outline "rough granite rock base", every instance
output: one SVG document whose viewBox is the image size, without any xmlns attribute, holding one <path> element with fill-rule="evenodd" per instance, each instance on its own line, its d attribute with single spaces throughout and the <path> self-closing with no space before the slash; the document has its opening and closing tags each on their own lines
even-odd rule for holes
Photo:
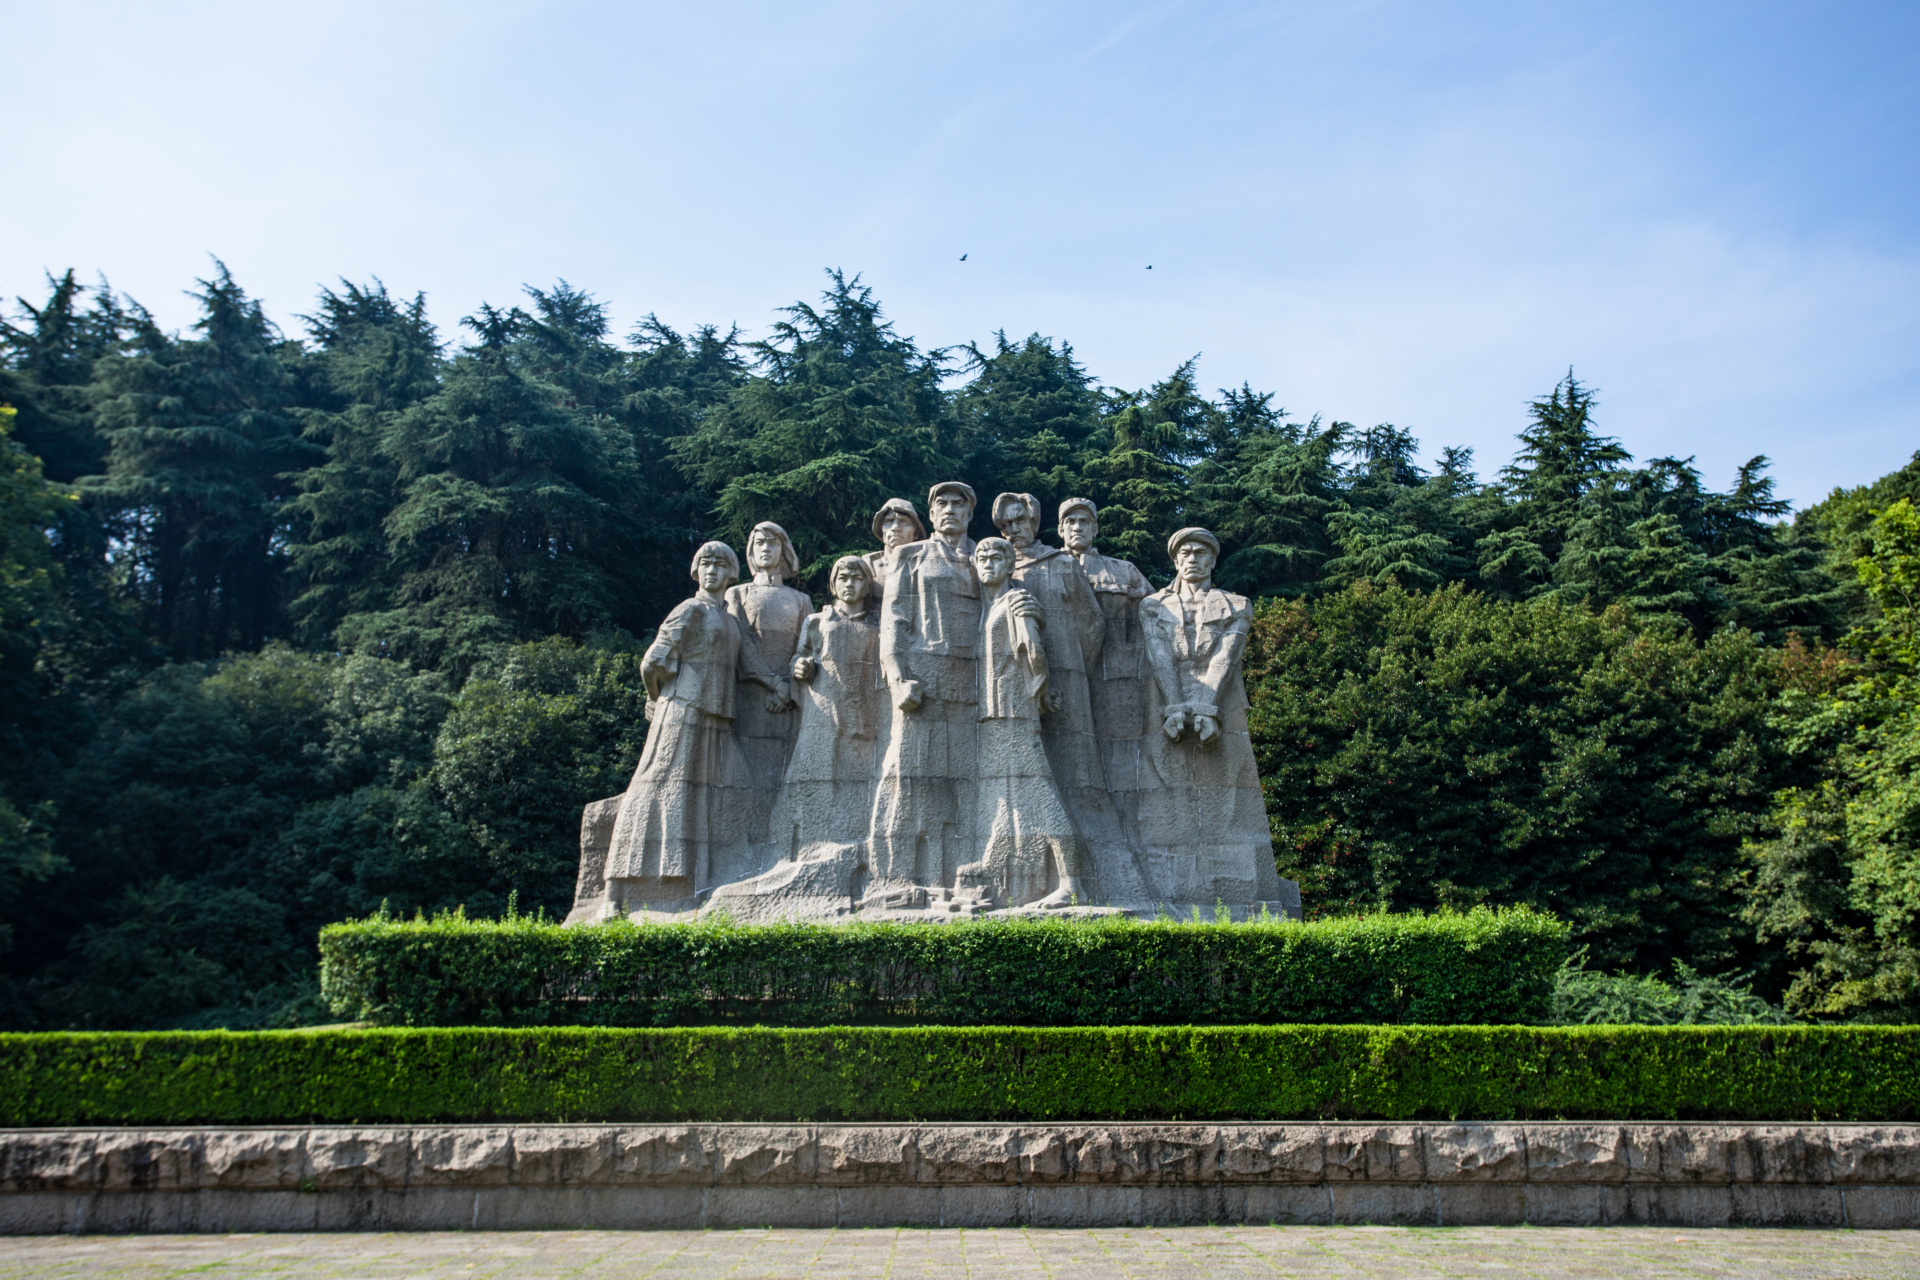
<svg viewBox="0 0 1920 1280">
<path fill-rule="evenodd" d="M 785 1226 L 1093 1226 L 1200 1224 L 1590 1225 L 1920 1227 L 1920 1125 L 1734 1125 L 1589 1122 L 1550 1124 L 547 1125 L 25 1130 L 0 1131 L 0 1233 L 47 1233 Z"/>
</svg>

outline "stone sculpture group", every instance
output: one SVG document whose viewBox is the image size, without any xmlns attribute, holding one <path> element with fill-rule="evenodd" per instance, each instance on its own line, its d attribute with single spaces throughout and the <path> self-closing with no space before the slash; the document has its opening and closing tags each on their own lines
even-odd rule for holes
<svg viewBox="0 0 1920 1280">
<path fill-rule="evenodd" d="M 1052 911 L 1299 915 L 1298 885 L 1278 879 L 1251 741 L 1241 664 L 1252 614 L 1248 600 L 1211 585 L 1220 543 L 1207 529 L 1183 528 L 1168 540 L 1176 581 L 1156 592 L 1133 564 L 1098 553 L 1096 505 L 1070 498 L 1058 508 L 1059 549 L 1038 541 L 1042 510 L 1032 494 L 1000 493 L 990 511 L 1001 537 L 968 538 L 977 497 L 967 484 L 949 480 L 930 490 L 927 529 L 907 499 L 888 499 L 872 520 L 881 551 L 839 558 L 828 577 L 833 603 L 815 612 L 807 595 L 784 584 L 799 568 L 788 534 L 771 521 L 753 527 L 746 549 L 748 582 L 731 547 L 709 541 L 693 557 L 694 595 L 669 613 L 641 662 L 651 725 L 628 791 L 586 806 L 573 924 L 721 910 L 744 922 Z"/>
</svg>

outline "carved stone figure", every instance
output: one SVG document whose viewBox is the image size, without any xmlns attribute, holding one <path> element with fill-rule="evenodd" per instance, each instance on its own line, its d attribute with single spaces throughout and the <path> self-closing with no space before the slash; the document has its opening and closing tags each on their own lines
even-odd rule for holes
<svg viewBox="0 0 1920 1280">
<path fill-rule="evenodd" d="M 798 572 L 797 555 L 784 528 L 767 520 L 752 528 L 745 553 L 752 580 L 730 587 L 726 593 L 727 609 L 755 639 L 765 664 L 773 671 L 784 672 L 791 663 L 803 621 L 813 609 L 807 594 L 784 585 L 786 578 Z M 774 708 L 746 696 L 737 703 L 736 732 L 756 785 L 752 805 L 745 817 L 751 840 L 766 839 L 769 815 L 781 784 L 797 732 L 797 718 L 784 707 Z M 726 867 L 728 874 L 742 874 L 749 867 Z"/>
<path fill-rule="evenodd" d="M 1130 562 L 1101 554 L 1094 548 L 1098 536 L 1097 507 L 1086 498 L 1068 498 L 1059 507 L 1058 532 L 1065 549 L 1075 557 L 1086 576 L 1105 619 L 1105 633 L 1097 665 L 1089 667 L 1089 688 L 1094 728 L 1098 738 L 1105 782 L 1123 821 L 1131 824 L 1137 792 L 1142 785 L 1142 743 L 1146 730 L 1145 689 L 1146 666 L 1139 620 L 1139 602 L 1153 590 L 1145 575 Z"/>
<path fill-rule="evenodd" d="M 915 508 L 907 499 L 895 497 L 887 500 L 874 515 L 871 528 L 874 536 L 882 545 L 882 550 L 864 556 L 872 571 L 877 593 L 892 565 L 894 552 L 900 547 L 926 538 L 926 531 Z"/>
<path fill-rule="evenodd" d="M 1251 606 L 1247 598 L 1212 587 L 1212 575 L 1220 542 L 1206 529 L 1189 527 L 1171 536 L 1167 548 L 1176 568 L 1176 581 L 1140 602 L 1140 623 L 1152 678 L 1147 689 L 1148 717 L 1160 730 L 1149 734 L 1146 752 L 1154 785 L 1141 792 L 1137 821 L 1153 887 L 1163 899 L 1194 903 L 1275 900 L 1281 892 L 1272 857 L 1271 837 L 1248 727 L 1242 661 L 1250 630 Z"/>
<path fill-rule="evenodd" d="M 835 603 L 805 618 L 790 672 L 800 699 L 799 731 L 772 820 L 772 840 L 792 859 L 806 846 L 817 843 L 856 844 L 866 839 L 878 766 L 878 741 L 889 712 L 878 661 L 879 634 L 870 566 L 864 557 L 848 556 L 836 561 L 829 581 Z"/>
<path fill-rule="evenodd" d="M 973 557 L 981 588 L 984 612 L 979 653 L 979 769 L 974 830 L 982 848 L 981 858 L 956 870 L 956 888 L 962 897 L 1005 905 L 1066 906 L 1083 896 L 1080 871 L 1085 861 L 1084 844 L 1057 786 L 1042 735 L 1042 709 L 1057 709 L 1044 633 L 1050 626 L 1040 602 L 1011 582 L 1017 550 L 1007 539 L 989 538 L 979 542 Z"/>
<path fill-rule="evenodd" d="M 872 521 L 885 551 L 839 558 L 828 578 L 833 602 L 817 612 L 783 580 L 797 569 L 791 542 L 776 524 L 756 525 L 748 550 L 756 581 L 735 587 L 740 565 L 729 547 L 708 542 L 693 560 L 697 594 L 671 611 L 641 663 L 651 729 L 627 792 L 586 806 L 572 925 L 637 911 L 659 918 L 723 911 L 744 922 L 877 916 L 935 918 L 1006 910 L 1210 914 L 1222 903 L 1242 917 L 1263 907 L 1298 917 L 1298 886 L 1276 878 L 1265 809 L 1250 739 L 1242 665 L 1252 615 L 1248 601 L 1211 583 L 1220 543 L 1204 528 L 1181 529 L 1167 544 L 1179 577 L 1158 593 L 1130 563 L 1098 554 L 1095 504 L 1071 498 L 1060 509 L 1061 550 L 1038 542 L 1039 506 L 1032 494 L 998 494 L 991 514 L 1005 536 L 973 545 L 966 532 L 976 504 L 972 488 L 951 480 L 930 491 L 926 537 L 913 503 L 890 499 Z"/>
<path fill-rule="evenodd" d="M 642 679 L 650 698 L 650 728 L 638 766 L 623 799 L 608 846 L 604 888 L 610 900 L 630 909 L 645 904 L 684 910 L 711 884 L 714 854 L 740 846 L 747 839 L 746 816 L 754 801 L 755 782 L 734 731 L 737 680 L 749 680 L 763 687 L 762 705 L 769 711 L 788 702 L 788 682 L 768 669 L 752 636 L 727 609 L 723 593 L 738 575 L 738 559 L 727 545 L 711 541 L 698 549 L 691 570 L 699 590 L 670 613 L 642 659 Z"/>
<path fill-rule="evenodd" d="M 927 505 L 934 532 L 927 539 L 897 548 L 882 596 L 879 655 L 892 706 L 891 721 L 876 789 L 869 848 L 869 895 L 878 904 L 910 906 L 926 902 L 928 887 L 951 885 L 954 870 L 971 855 L 970 833 L 977 759 L 976 648 L 980 625 L 980 592 L 971 557 L 974 548 L 965 531 L 977 500 L 970 486 L 952 480 L 932 487 Z"/>
<path fill-rule="evenodd" d="M 1042 509 L 1032 494 L 1003 493 L 996 497 L 992 511 L 995 524 L 1018 553 L 1012 581 L 1035 598 L 1046 616 L 1044 638 L 1055 707 L 1041 724 L 1054 779 L 1092 853 L 1090 883 L 1084 887 L 1094 901 L 1135 901 L 1147 896 L 1134 856 L 1106 786 L 1088 674 L 1099 666 L 1107 622 L 1086 574 L 1072 554 L 1037 541 Z"/>
</svg>

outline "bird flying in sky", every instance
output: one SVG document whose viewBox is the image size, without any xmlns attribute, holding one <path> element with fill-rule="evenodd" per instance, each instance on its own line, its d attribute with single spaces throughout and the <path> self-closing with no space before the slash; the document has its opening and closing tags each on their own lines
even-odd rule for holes
<svg viewBox="0 0 1920 1280">
<path fill-rule="evenodd" d="M 959 261 L 967 261 L 968 253 L 963 253 L 960 257 Z"/>
</svg>

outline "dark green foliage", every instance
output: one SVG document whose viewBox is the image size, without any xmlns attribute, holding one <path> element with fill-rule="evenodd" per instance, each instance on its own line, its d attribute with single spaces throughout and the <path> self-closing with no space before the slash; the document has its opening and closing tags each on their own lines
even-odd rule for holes
<svg viewBox="0 0 1920 1280">
<path fill-rule="evenodd" d="M 874 508 L 955 475 L 978 489 L 977 536 L 999 490 L 1034 492 L 1051 513 L 1071 494 L 1100 504 L 1102 546 L 1165 582 L 1167 533 L 1204 524 L 1222 538 L 1221 586 L 1302 603 L 1329 654 L 1293 647 L 1255 694 L 1282 866 L 1305 879 L 1309 909 L 1528 902 L 1561 910 L 1608 968 L 1752 972 L 1766 997 L 1844 955 L 1848 983 L 1899 970 L 1898 871 L 1867 902 L 1842 793 L 1905 795 L 1901 752 L 1839 754 L 1845 716 L 1792 674 L 1882 612 L 1853 574 L 1878 512 L 1920 492 L 1920 465 L 1831 497 L 1790 525 L 1759 457 L 1716 492 L 1686 457 L 1634 460 L 1599 427 L 1596 395 L 1571 375 L 1522 410 L 1519 457 L 1486 484 L 1459 448 L 1429 460 L 1405 428 L 1295 417 L 1250 384 L 1209 394 L 1196 359 L 1143 388 L 1102 387 L 1066 342 L 1041 336 L 930 350 L 894 330 L 860 279 L 832 271 L 821 299 L 786 307 L 769 341 L 745 344 L 731 327 L 672 328 L 649 315 L 622 342 L 610 335 L 607 305 L 564 282 L 468 318 L 464 344 L 442 342 L 420 297 L 347 281 L 322 292 L 294 340 L 216 263 L 191 333 L 165 334 L 138 304 L 60 274 L 0 328 L 0 403 L 17 409 L 14 440 L 71 499 L 6 524 L 0 543 L 33 563 L 0 620 L 0 923 L 17 941 L 0 959 L 0 1025 L 249 1024 L 313 1012 L 312 929 L 389 901 L 395 910 L 566 905 L 579 804 L 622 787 L 644 730 L 629 652 L 688 591 L 687 562 L 698 543 L 778 519 L 800 547 L 806 589 L 837 553 L 870 550 Z M 1901 724 L 1903 686 L 1885 685 L 1854 726 Z M 1763 818 L 1774 790 L 1829 797 Z M 1835 1016 L 1894 1016 L 1878 995 Z"/>
<path fill-rule="evenodd" d="M 859 1023 L 1066 1025 L 1275 1022 L 1520 1022 L 1540 1020 L 1565 950 L 1565 926 L 1535 913 L 1483 911 L 1430 917 L 1357 917 L 1318 923 L 1144 923 L 1127 920 L 765 926 L 616 924 L 571 930 L 524 918 L 488 924 L 455 918 L 409 922 L 380 919 L 331 926 L 322 933 L 322 983 L 337 1013 L 353 1019 L 404 1025 L 666 1025 L 732 1022 L 796 1025 Z"/>
<path fill-rule="evenodd" d="M 943 437 L 947 409 L 939 385 L 942 357 L 924 353 L 886 324 L 870 287 L 832 271 L 832 286 L 819 309 L 801 302 L 787 308 L 771 339 L 752 345 L 765 374 L 744 384 L 673 447 L 684 474 L 715 498 L 720 535 L 741 546 L 755 522 L 769 519 L 782 524 L 793 538 L 805 578 L 813 578 L 839 554 L 872 548 L 871 515 L 890 496 L 907 495 L 923 503 L 926 490 L 955 464 L 952 443 Z"/>
<path fill-rule="evenodd" d="M 1911 1121 L 1920 1116 L 1920 1031 L 1913 1028 L 1322 1027 L 495 1029 L 0 1035 L 0 1125 L 21 1126 L 356 1123 L 779 1121 L 1522 1120 Z"/>
<path fill-rule="evenodd" d="M 1741 840 L 1757 831 L 1767 795 L 1779 782 L 1767 719 L 1775 659 L 1749 633 L 1725 631 L 1698 642 L 1685 630 L 1615 609 L 1601 614 L 1548 599 L 1512 606 L 1454 587 L 1423 594 L 1363 584 L 1313 603 L 1271 604 L 1257 611 L 1247 664 L 1255 745 L 1272 815 L 1281 874 L 1299 880 L 1310 911 L 1405 910 L 1521 902 L 1561 915 L 1604 965 L 1661 968 L 1677 956 L 1713 970 L 1751 964 L 1738 884 Z"/>
</svg>

